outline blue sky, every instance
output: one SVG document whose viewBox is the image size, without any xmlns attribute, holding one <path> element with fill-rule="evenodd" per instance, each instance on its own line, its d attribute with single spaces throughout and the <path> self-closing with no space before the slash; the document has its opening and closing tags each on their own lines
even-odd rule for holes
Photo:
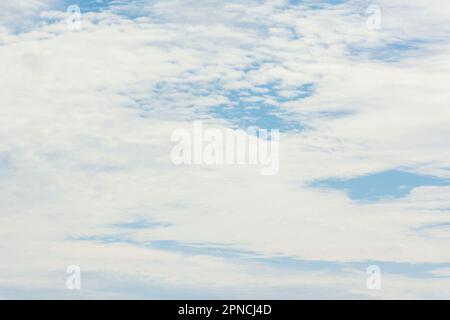
<svg viewBox="0 0 450 320">
<path fill-rule="evenodd" d="M 341 190 L 345 191 L 351 199 L 358 201 L 376 201 L 400 198 L 409 195 L 414 188 L 430 186 L 442 186 L 450 185 L 450 181 L 446 179 L 441 179 L 437 177 L 423 175 L 397 170 L 391 170 L 380 172 L 352 178 L 330 179 L 314 182 L 313 185 L 318 187 Z"/>
<path fill-rule="evenodd" d="M 382 13 L 381 30 L 367 28 L 369 0 L 337 1 L 198 1 L 176 0 L 102 1 L 24 0 L 19 3 L 0 3 L 0 55 L 2 71 L 0 101 L 0 252 L 1 257 L 0 298 L 113 298 L 166 299 L 223 298 L 450 298 L 450 222 L 449 85 L 449 6 L 439 1 L 377 1 Z M 203 120 L 208 128 L 239 129 L 257 128 L 280 131 L 280 173 L 264 178 L 251 166 L 174 166 L 170 158 L 172 131 L 191 127 L 194 120 Z M 83 276 L 83 290 L 73 292 L 65 289 L 66 266 L 80 265 Z M 383 276 L 383 290 L 367 290 L 367 266 L 379 265 Z M 82 9 L 82 29 L 72 31 L 67 25 L 66 7 L 75 4 Z"/>
</svg>

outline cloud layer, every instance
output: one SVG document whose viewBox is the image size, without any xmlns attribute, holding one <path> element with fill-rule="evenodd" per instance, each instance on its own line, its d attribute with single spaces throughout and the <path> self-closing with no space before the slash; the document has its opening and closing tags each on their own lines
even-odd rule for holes
<svg viewBox="0 0 450 320">
<path fill-rule="evenodd" d="M 368 1 L 200 1 L 79 1 L 83 16 L 81 30 L 68 29 L 65 1 L 29 1 L 0 5 L 0 213 L 0 298 L 23 297 L 114 298 L 118 297 L 155 298 L 228 297 L 263 298 L 449 298 L 450 234 L 448 230 L 450 201 L 448 185 L 414 185 L 405 196 L 361 203 L 350 198 L 345 190 L 314 188 L 314 182 L 329 179 L 349 180 L 396 170 L 447 181 L 450 177 L 450 109 L 449 6 L 441 1 L 378 1 L 382 14 L 382 30 L 371 30 L 366 26 Z M 190 127 L 198 118 L 211 128 L 236 128 L 246 116 L 254 123 L 279 127 L 288 122 L 281 135 L 280 173 L 272 177 L 260 176 L 258 169 L 250 166 L 174 166 L 170 160 L 172 131 Z M 76 293 L 65 289 L 66 266 L 79 265 L 83 272 L 83 290 Z M 371 291 L 366 289 L 366 266 L 377 263 L 383 271 L 383 290 Z"/>
</svg>

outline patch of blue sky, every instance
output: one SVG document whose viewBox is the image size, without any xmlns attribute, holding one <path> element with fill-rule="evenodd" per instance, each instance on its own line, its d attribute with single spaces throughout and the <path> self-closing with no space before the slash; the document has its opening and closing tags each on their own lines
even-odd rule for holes
<svg viewBox="0 0 450 320">
<path fill-rule="evenodd" d="M 123 0 L 64 0 L 62 4 L 59 9 L 65 11 L 69 6 L 73 5 L 77 5 L 80 9 L 82 14 L 86 13 L 93 12 L 97 13 L 105 11 L 110 11 L 120 15 L 125 16 L 129 18 L 135 18 L 141 15 L 139 8 L 141 8 L 144 2 L 145 1 L 139 0 L 129 0 L 131 1 Z"/>
<path fill-rule="evenodd" d="M 240 258 L 249 257 L 255 255 L 255 252 L 239 249 L 233 248 L 233 247 L 221 244 L 188 244 L 176 241 L 168 240 L 161 240 L 159 241 L 153 241 L 148 244 L 148 246 L 162 250 L 166 251 L 170 251 L 177 252 L 188 255 L 201 255 L 218 257 L 227 258 Z"/>
<path fill-rule="evenodd" d="M 264 59 L 258 58 L 260 59 L 256 62 L 253 62 L 240 69 L 246 73 L 253 71 L 258 70 L 265 64 L 275 64 L 277 61 L 275 59 L 265 58 Z"/>
<path fill-rule="evenodd" d="M 103 284 L 102 291 L 128 298 L 140 299 L 177 300 L 190 299 L 222 299 L 226 298 L 227 294 L 217 289 L 208 288 L 185 285 L 180 285 L 164 283 L 164 284 L 157 281 L 153 282 L 147 282 L 131 277 L 118 276 L 114 273 L 96 272 L 87 272 L 83 271 L 83 282 L 85 287 L 88 284 Z M 75 294 L 77 298 L 81 298 L 86 295 L 86 290 L 77 290 L 71 292 L 72 298 Z M 104 284 L 108 284 L 106 287 Z"/>
<path fill-rule="evenodd" d="M 374 265 L 379 266 L 383 274 L 401 275 L 416 278 L 440 278 L 449 276 L 432 273 L 437 270 L 450 268 L 450 263 L 416 263 L 384 261 L 369 260 L 365 261 L 345 262 L 318 260 L 304 260 L 288 256 L 268 256 L 252 251 L 243 249 L 239 249 L 229 245 L 221 244 L 212 244 L 186 243 L 170 240 L 164 240 L 144 242 L 138 242 L 119 235 L 115 236 L 89 237 L 78 238 L 75 240 L 94 241 L 106 244 L 117 243 L 126 243 L 165 251 L 174 252 L 188 256 L 208 256 L 229 259 L 236 262 L 249 263 L 255 263 L 264 266 L 276 269 L 302 272 L 319 271 L 334 273 L 344 273 L 353 270 L 366 271 L 367 267 Z"/>
<path fill-rule="evenodd" d="M 201 118 L 210 117 L 226 120 L 232 129 L 240 129 L 245 130 L 252 129 L 264 129 L 268 130 L 277 129 L 281 132 L 299 132 L 305 127 L 297 113 L 291 112 L 283 108 L 283 104 L 287 102 L 303 100 L 311 96 L 315 93 L 315 84 L 311 83 L 304 84 L 294 87 L 285 87 L 278 81 L 257 85 L 251 88 L 245 88 L 233 90 L 224 89 L 220 81 L 215 81 L 205 84 L 177 83 L 175 84 L 162 81 L 155 84 L 151 88 L 153 99 L 160 100 L 170 104 L 173 99 L 173 94 L 175 91 L 178 96 L 185 94 L 188 102 L 190 97 L 206 97 L 211 96 L 223 98 L 224 102 L 210 107 L 205 110 L 200 111 L 196 116 Z M 144 103 L 137 103 L 140 108 L 145 108 Z M 248 68 L 253 68 L 257 69 L 259 65 L 253 65 Z M 186 105 L 187 108 L 195 108 L 195 105 Z"/>
<path fill-rule="evenodd" d="M 286 91 L 281 88 L 280 82 L 273 82 L 256 86 L 250 89 L 228 90 L 224 94 L 229 102 L 215 106 L 209 109 L 209 112 L 213 117 L 227 120 L 234 127 L 245 130 L 251 127 L 269 130 L 277 129 L 281 132 L 298 132 L 304 128 L 295 113 L 289 112 L 282 108 L 282 104 L 286 102 L 302 100 L 314 94 L 315 85 L 311 83 L 304 84 Z"/>
<path fill-rule="evenodd" d="M 306 115 L 310 117 L 326 119 L 339 119 L 341 118 L 350 116 L 355 114 L 355 112 L 350 110 L 346 110 L 342 109 L 343 110 L 332 110 L 328 111 L 310 112 L 306 114 Z"/>
<path fill-rule="evenodd" d="M 95 299 L 102 298 L 122 299 L 195 300 L 213 300 L 238 299 L 258 299 L 262 300 L 285 299 L 340 299 L 344 297 L 353 298 L 369 298 L 366 296 L 348 292 L 340 289 L 320 288 L 295 284 L 283 286 L 270 286 L 270 290 L 262 290 L 237 283 L 232 286 L 222 287 L 189 284 L 163 283 L 157 280 L 153 281 L 143 281 L 137 277 L 129 276 L 123 273 L 105 272 L 93 272 L 84 270 L 82 276 L 84 290 L 68 290 L 64 287 L 48 289 L 28 287 L 0 286 L 0 299 L 34 299 L 38 296 L 42 299 Z M 61 275 L 46 275 L 55 279 L 56 284 L 66 282 L 65 273 Z M 96 291 L 101 290 L 100 297 Z"/>
<path fill-rule="evenodd" d="M 175 299 L 225 299 L 236 295 L 224 290 L 184 285 L 173 285 L 156 281 L 152 281 L 146 282 L 131 276 L 127 276 L 122 273 L 106 272 L 95 272 L 83 270 L 82 276 L 83 290 L 68 290 L 64 287 L 60 288 L 34 288 L 30 286 L 25 287 L 19 287 L 0 285 L 0 299 L 36 299 L 37 296 L 41 299 L 94 299 L 112 297 L 116 299 L 167 299 L 171 300 Z M 46 277 L 62 283 L 66 282 L 65 273 L 59 274 L 47 273 Z M 101 289 L 100 297 L 95 290 Z"/>
<path fill-rule="evenodd" d="M 322 9 L 324 6 L 329 5 L 337 5 L 342 4 L 348 2 L 348 0 L 320 0 L 316 1 L 312 0 L 289 0 L 289 5 L 294 6 L 302 5 L 306 5 L 311 8 L 314 9 Z"/>
<path fill-rule="evenodd" d="M 367 47 L 363 46 L 353 45 L 348 48 L 349 52 L 353 57 L 371 60 L 375 61 L 390 62 L 397 62 L 409 57 L 417 56 L 423 54 L 425 50 L 426 41 L 415 39 L 408 40 L 401 40 L 393 42 L 388 43 L 381 46 L 375 47 Z"/>
<path fill-rule="evenodd" d="M 64 0 L 63 5 L 62 3 L 63 9 L 72 5 L 76 5 L 80 8 L 82 13 L 85 12 L 99 12 L 106 9 L 110 7 L 110 5 L 115 4 L 121 1 L 99 0 Z"/>
<path fill-rule="evenodd" d="M 98 236 L 88 236 L 70 237 L 66 240 L 75 241 L 89 241 L 96 242 L 104 244 L 115 244 L 122 243 L 134 245 L 138 245 L 139 243 L 130 239 L 129 235 L 123 233 L 121 234 L 117 234 Z"/>
<path fill-rule="evenodd" d="M 257 255 L 254 252 L 235 248 L 231 246 L 222 244 L 209 244 L 187 243 L 171 240 L 160 240 L 141 242 L 132 240 L 128 235 L 123 233 L 121 234 L 115 234 L 100 236 L 84 236 L 70 239 L 70 240 L 99 242 L 104 244 L 123 243 L 157 249 L 165 251 L 175 252 L 187 255 L 198 256 L 198 255 L 219 257 L 226 258 L 240 258 L 253 256 Z M 113 225 L 113 227 L 125 229 L 130 229 L 142 228 L 138 221 L 138 224 L 128 224 L 122 225 L 124 224 Z M 161 226 L 151 226 L 153 229 Z"/>
<path fill-rule="evenodd" d="M 112 227 L 122 229 L 151 229 L 171 226 L 171 224 L 152 220 L 146 219 L 139 219 L 129 222 L 120 223 L 116 224 L 113 224 Z"/>
<path fill-rule="evenodd" d="M 260 129 L 273 130 L 278 130 L 282 132 L 298 131 L 302 129 L 302 125 L 298 122 L 287 119 L 289 117 L 289 113 L 283 112 L 277 106 L 261 104 L 263 105 L 253 105 L 245 107 L 225 106 L 219 106 L 211 108 L 210 111 L 214 117 L 224 119 L 228 121 L 236 128 L 246 130 L 252 127 Z"/>
<path fill-rule="evenodd" d="M 107 11 L 113 12 L 120 15 L 130 18 L 134 18 L 138 16 L 133 14 L 133 9 L 137 4 L 138 1 L 130 1 L 108 0 L 63 0 L 53 4 L 45 9 L 49 10 L 53 10 L 72 13 L 73 14 L 76 12 L 72 10 L 68 11 L 70 7 L 75 6 L 79 7 L 81 16 L 81 20 L 83 20 L 83 15 L 90 13 L 99 13 Z M 61 22 L 59 18 L 50 17 L 40 18 L 46 21 L 44 22 L 50 24 Z M 20 29 L 19 32 L 27 31 L 24 29 Z"/>
<path fill-rule="evenodd" d="M 345 265 L 348 267 L 353 268 L 365 271 L 367 267 L 373 265 L 378 266 L 383 274 L 400 275 L 415 278 L 429 279 L 436 278 L 449 278 L 449 276 L 444 274 L 441 275 L 434 273 L 437 270 L 450 268 L 450 263 L 416 263 L 400 262 L 378 261 L 363 261 L 361 262 L 354 262 Z"/>
<path fill-rule="evenodd" d="M 390 170 L 388 171 L 380 172 L 357 177 L 347 178 L 332 178 L 324 180 L 314 181 L 310 186 L 321 188 L 340 190 L 344 191 L 352 200 L 366 202 L 370 202 L 391 199 L 401 198 L 407 196 L 414 188 L 424 186 L 443 186 L 450 185 L 450 180 L 442 179 L 438 177 L 423 175 L 415 173 L 397 170 Z"/>
<path fill-rule="evenodd" d="M 297 28 L 291 27 L 287 27 L 287 28 L 290 32 L 291 34 L 289 38 L 291 40 L 299 40 L 303 38 L 302 34 L 295 29 Z"/>
<path fill-rule="evenodd" d="M 273 258 L 256 258 L 251 261 L 255 261 L 278 268 L 285 268 L 306 271 L 320 271 L 335 272 L 337 273 L 352 269 L 360 270 L 364 272 L 368 266 L 375 265 L 379 267 L 384 274 L 400 275 L 417 278 L 433 278 L 446 277 L 444 276 L 432 274 L 434 270 L 450 268 L 450 263 L 415 263 L 401 262 L 379 261 L 372 260 L 352 262 L 341 262 L 314 260 L 302 260 L 292 257 L 275 257 Z"/>
</svg>

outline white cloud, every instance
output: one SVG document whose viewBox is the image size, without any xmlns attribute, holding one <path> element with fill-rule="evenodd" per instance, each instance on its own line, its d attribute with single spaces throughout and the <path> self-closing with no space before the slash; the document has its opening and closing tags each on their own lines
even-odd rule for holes
<svg viewBox="0 0 450 320">
<path fill-rule="evenodd" d="M 341 290 L 349 295 L 367 294 L 363 275 L 355 281 L 354 274 L 291 273 L 281 279 L 278 271 L 213 257 L 193 257 L 125 244 L 99 245 L 92 241 L 78 243 L 67 239 L 114 234 L 112 224 L 148 218 L 173 224 L 166 228 L 117 232 L 135 241 L 172 240 L 188 243 L 223 243 L 267 256 L 282 255 L 303 259 L 342 262 L 372 260 L 411 263 L 450 263 L 449 238 L 430 239 L 413 232 L 414 227 L 445 221 L 445 216 L 435 208 L 449 206 L 447 188 L 417 189 L 407 198 L 381 204 L 361 205 L 353 203 L 343 193 L 312 190 L 305 183 L 318 178 L 356 175 L 400 166 L 415 167 L 442 175 L 442 168 L 449 167 L 448 140 L 450 116 L 448 107 L 449 41 L 426 44 L 427 53 L 391 63 L 350 56 L 348 45 L 365 43 L 372 47 L 415 36 L 436 41 L 443 33 L 425 27 L 419 34 L 414 19 L 422 7 L 431 21 L 443 21 L 446 10 L 437 10 L 435 1 L 424 7 L 421 1 L 398 2 L 401 8 L 381 3 L 388 20 L 386 28 L 379 33 L 366 29 L 361 2 L 313 11 L 306 6 L 285 9 L 282 1 L 220 3 L 215 1 L 204 7 L 186 5 L 185 1 L 151 2 L 145 11 L 148 17 L 137 20 L 110 13 L 84 15 L 83 30 L 71 32 L 63 21 L 16 33 L 10 31 L 20 7 L 3 7 L 0 25 L 4 25 L 0 56 L 0 138 L 0 154 L 8 158 L 8 166 L 0 161 L 0 253 L 2 257 L 2 286 L 55 289 L 59 277 L 47 281 L 38 275 L 65 271 L 66 264 L 79 264 L 91 272 L 124 276 L 146 282 L 198 288 L 205 286 L 224 288 L 237 281 L 254 293 L 261 286 L 300 287 Z M 283 107 L 300 113 L 299 120 L 307 120 L 312 129 L 300 134 L 282 135 L 280 175 L 270 178 L 258 176 L 258 169 L 247 167 L 175 167 L 170 163 L 171 132 L 203 114 L 210 125 L 225 126 L 225 122 L 208 118 L 207 108 L 227 99 L 222 95 L 227 88 L 251 87 L 278 79 L 283 89 L 290 90 L 294 84 L 317 83 L 317 93 L 308 99 L 286 103 Z M 432 296 L 435 289 L 448 298 L 447 282 L 394 277 L 381 297 L 407 297 Z M 338 119 L 317 118 L 311 112 L 347 110 L 355 114 Z M 22 2 L 33 15 L 46 6 L 44 2 Z M 403 27 L 400 18 L 415 28 Z M 267 273 L 262 282 L 257 270 Z M 251 64 L 259 68 L 245 72 Z M 294 30 L 300 38 L 291 37 Z"/>
</svg>

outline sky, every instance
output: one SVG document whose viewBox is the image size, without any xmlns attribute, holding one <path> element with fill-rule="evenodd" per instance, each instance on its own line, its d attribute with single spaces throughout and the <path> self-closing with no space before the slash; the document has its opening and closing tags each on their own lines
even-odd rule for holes
<svg viewBox="0 0 450 320">
<path fill-rule="evenodd" d="M 61 0 L 1 1 L 0 7 L 0 299 L 118 299 L 450 299 L 450 4 L 442 0 L 343 0 L 339 1 L 247 0 L 137 0 L 133 1 Z M 176 166 L 170 160 L 173 130 L 188 128 L 198 119 L 208 128 L 244 130 L 250 127 L 280 131 L 279 173 L 266 177 L 256 167 L 248 165 Z M 67 290 L 68 265 L 80 266 L 82 290 Z M 382 283 L 380 291 L 367 288 L 368 266 L 380 266 Z M 71 4 L 81 8 L 81 28 L 69 28 L 67 9 Z M 368 8 L 378 8 L 380 26 L 372 29 L 367 21 L 374 16 Z"/>
</svg>

